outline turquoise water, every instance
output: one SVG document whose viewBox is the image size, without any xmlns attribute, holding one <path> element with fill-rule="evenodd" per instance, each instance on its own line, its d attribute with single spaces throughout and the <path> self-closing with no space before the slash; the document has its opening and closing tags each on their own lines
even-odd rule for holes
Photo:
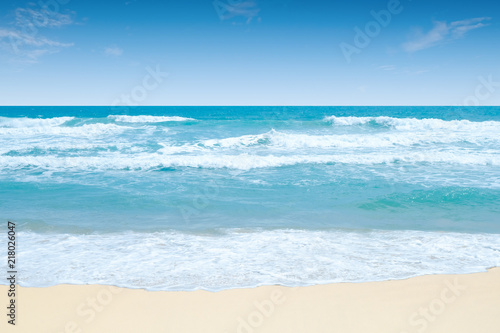
<svg viewBox="0 0 500 333">
<path fill-rule="evenodd" d="M 479 271 L 500 264 L 500 107 L 463 108 L 455 107 L 135 107 L 124 109 L 105 107 L 0 107 L 0 220 L 15 220 L 19 226 L 21 284 L 41 286 L 63 283 L 102 283 L 162 290 L 218 289 L 269 284 L 302 285 L 340 281 L 361 281 L 400 278 L 423 274 Z"/>
</svg>

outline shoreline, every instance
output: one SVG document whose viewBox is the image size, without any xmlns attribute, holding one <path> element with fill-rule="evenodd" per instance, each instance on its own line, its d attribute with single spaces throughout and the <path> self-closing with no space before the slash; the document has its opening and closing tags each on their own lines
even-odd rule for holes
<svg viewBox="0 0 500 333">
<path fill-rule="evenodd" d="M 227 289 L 215 292 L 203 290 L 189 291 L 151 291 L 102 285 L 60 285 L 49 287 L 17 287 L 16 326 L 8 325 L 5 305 L 0 326 L 2 332 L 206 332 L 233 332 L 240 333 L 263 332 L 373 332 L 396 333 L 429 332 L 498 332 L 500 325 L 500 267 L 494 267 L 485 272 L 463 274 L 427 275 L 398 280 L 366 282 L 347 282 L 299 287 L 269 286 L 246 288 Z M 6 305 L 8 286 L 0 284 L 0 293 Z"/>
<path fill-rule="evenodd" d="M 218 289 L 199 288 L 191 289 L 170 289 L 166 290 L 160 289 L 153 289 L 142 287 L 122 286 L 104 283 L 100 284 L 88 283 L 90 284 L 66 283 L 60 283 L 52 285 L 38 286 L 22 286 L 16 283 L 16 286 L 25 289 L 39 289 L 52 288 L 60 286 L 97 286 L 114 288 L 128 290 L 139 290 L 149 292 L 202 292 L 217 293 L 230 290 L 242 290 L 259 288 L 264 287 L 278 287 L 294 289 L 295 288 L 304 288 L 316 286 L 322 286 L 344 284 L 358 284 L 382 282 L 402 281 L 425 276 L 456 275 L 466 275 L 482 273 L 486 273 L 491 270 L 500 269 L 500 266 L 490 266 L 479 270 L 468 272 L 460 272 L 420 274 L 406 277 L 397 278 L 364 280 L 362 281 L 338 281 L 314 283 L 297 286 L 286 285 L 277 283 L 275 284 L 263 284 L 248 286 L 244 286 L 226 287 Z M 0 284 L 0 289 L 8 285 Z"/>
<path fill-rule="evenodd" d="M 153 291 L 188 291 L 201 289 L 215 291 L 237 288 L 253 288 L 264 285 L 305 286 L 346 282 L 358 283 L 401 279 L 428 274 L 462 274 L 485 271 L 487 267 L 500 266 L 500 262 L 497 250 L 500 246 L 500 234 L 439 232 L 404 230 L 348 230 L 335 228 L 322 230 L 289 228 L 269 230 L 257 228 L 242 229 L 235 228 L 221 230 L 217 233 L 207 232 L 195 234 L 169 230 L 151 233 L 123 232 L 82 234 L 50 233 L 21 230 L 19 235 L 27 246 L 23 263 L 24 274 L 20 280 L 22 287 L 48 287 L 60 284 L 102 284 L 134 289 L 143 288 Z M 129 251 L 144 242 L 148 243 L 138 251 Z M 155 260 L 143 260 L 153 253 Z M 72 265 L 64 265 L 64 260 L 71 260 Z M 76 255 L 69 254 L 67 249 L 71 249 Z M 123 258 L 116 261 L 110 258 Z"/>
</svg>

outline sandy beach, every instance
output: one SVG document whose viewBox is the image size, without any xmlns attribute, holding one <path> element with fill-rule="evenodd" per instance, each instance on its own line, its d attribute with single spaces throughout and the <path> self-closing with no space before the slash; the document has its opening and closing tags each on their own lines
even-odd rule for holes
<svg viewBox="0 0 500 333">
<path fill-rule="evenodd" d="M 0 333 L 500 333 L 500 56 L 499 1 L 414 1 L 410 0 L 304 1 L 213 0 L 171 1 L 131 0 L 117 1 L 21 0 L 0 2 L 0 244 L 2 261 L 0 279 Z"/>
<path fill-rule="evenodd" d="M 278 286 L 266 286 L 249 289 L 236 289 L 217 292 L 198 291 L 188 292 L 154 292 L 96 285 L 62 285 L 45 288 L 17 288 L 16 326 L 9 325 L 5 314 L 0 326 L 2 332 L 157 332 L 234 332 L 239 333 L 262 332 L 365 332 L 401 333 L 424 332 L 468 332 L 497 333 L 500 328 L 500 268 L 494 268 L 487 272 L 461 275 L 429 275 L 402 280 L 360 283 L 343 283 L 294 288 Z M 8 286 L 0 286 L 1 295 L 7 295 Z"/>
</svg>

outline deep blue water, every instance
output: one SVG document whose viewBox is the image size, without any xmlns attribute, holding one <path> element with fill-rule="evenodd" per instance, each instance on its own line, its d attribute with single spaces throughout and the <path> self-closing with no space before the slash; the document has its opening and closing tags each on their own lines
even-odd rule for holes
<svg viewBox="0 0 500 333">
<path fill-rule="evenodd" d="M 422 274 L 478 271 L 500 263 L 500 107 L 135 107 L 124 109 L 108 107 L 0 107 L 0 220 L 14 220 L 19 224 L 23 285 L 48 285 L 60 283 L 103 283 L 154 289 L 216 289 L 278 283 L 292 285 L 345 281 L 360 281 L 407 277 Z"/>
</svg>

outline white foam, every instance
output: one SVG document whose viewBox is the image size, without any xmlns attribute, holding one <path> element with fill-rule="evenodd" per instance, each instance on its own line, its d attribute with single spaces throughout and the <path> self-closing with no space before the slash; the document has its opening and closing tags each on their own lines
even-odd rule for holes
<svg viewBox="0 0 500 333">
<path fill-rule="evenodd" d="M 59 126 L 65 123 L 74 119 L 74 117 L 66 117 L 44 118 L 18 118 L 4 117 L 0 117 L 0 127 L 14 128 L 33 127 L 50 127 Z"/>
<path fill-rule="evenodd" d="M 151 170 L 170 167 L 217 168 L 224 168 L 245 170 L 286 166 L 301 164 L 318 164 L 335 163 L 361 165 L 390 164 L 439 163 L 457 165 L 485 165 L 500 166 L 500 155 L 484 153 L 452 152 L 424 152 L 381 153 L 320 155 L 290 155 L 280 156 L 271 154 L 265 155 L 240 154 L 236 155 L 216 154 L 190 155 L 167 155 L 152 153 L 123 154 L 119 152 L 110 153 L 100 156 L 59 157 L 55 156 L 0 156 L 0 169 L 13 169 L 29 167 L 36 168 L 42 168 L 50 170 L 131 170 Z"/>
<path fill-rule="evenodd" d="M 73 151 L 78 150 L 82 151 L 94 152 L 97 150 L 111 150 L 118 149 L 129 150 L 134 149 L 129 144 L 122 142 L 117 142 L 117 141 L 105 143 L 99 142 L 95 142 L 91 139 L 87 142 L 80 140 L 71 140 L 71 138 L 62 138 L 60 139 L 51 141 L 50 145 L 48 145 L 41 140 L 34 140 L 31 142 L 24 141 L 20 143 L 16 143 L 15 147 L 0 147 L 0 155 L 9 152 L 13 152 L 13 151 L 24 154 L 29 153 L 33 150 L 44 151 L 49 151 L 52 153 L 62 153 L 65 151 Z"/>
<path fill-rule="evenodd" d="M 248 135 L 219 139 L 204 140 L 194 145 L 177 146 L 171 151 L 180 152 L 183 148 L 187 152 L 199 150 L 203 147 L 214 149 L 219 148 L 243 148 L 259 146 L 265 146 L 271 148 L 298 149 L 303 148 L 379 148 L 401 146 L 407 146 L 427 144 L 446 143 L 446 144 L 467 142 L 477 144 L 500 142 L 500 137 L 497 132 L 469 132 L 465 133 L 453 132 L 446 132 L 424 131 L 408 133 L 396 132 L 387 133 L 324 135 L 315 135 L 296 133 L 289 133 L 272 130 L 266 133 L 255 135 Z M 164 152 L 168 152 L 171 147 L 166 146 Z"/>
<path fill-rule="evenodd" d="M 500 122 L 496 121 L 473 122 L 468 120 L 453 120 L 447 121 L 439 119 L 427 118 L 429 119 L 403 118 L 396 118 L 384 116 L 376 117 L 342 117 L 331 116 L 324 118 L 324 120 L 338 126 L 351 126 L 368 124 L 372 122 L 380 125 L 392 127 L 399 130 L 428 130 L 445 129 L 469 131 L 496 130 L 500 130 Z"/>
<path fill-rule="evenodd" d="M 406 278 L 418 275 L 444 273 L 466 273 L 482 271 L 489 267 L 500 265 L 500 234 L 470 234 L 414 231 L 391 231 L 351 232 L 336 230 L 322 231 L 289 230 L 255 231 L 229 229 L 219 234 L 196 235 L 177 232 L 94 234 L 89 235 L 39 234 L 31 232 L 20 232 L 19 237 L 22 241 L 19 254 L 21 285 L 40 287 L 64 283 L 83 284 L 106 284 L 154 290 L 187 290 L 200 289 L 217 290 L 229 288 L 279 284 L 293 286 L 341 282 L 356 282 Z"/>
<path fill-rule="evenodd" d="M 116 134 L 120 133 L 128 129 L 132 129 L 134 128 L 123 126 L 119 126 L 115 124 L 93 123 L 95 124 L 85 124 L 81 126 L 68 127 L 60 126 L 39 126 L 29 127 L 7 128 L 0 128 L 0 137 L 5 137 L 10 138 L 14 136 L 23 137 L 28 137 L 44 135 L 57 136 L 61 136 L 84 137 L 84 138 L 96 136 Z M 50 141 L 45 144 L 50 145 Z"/>
<path fill-rule="evenodd" d="M 158 116 L 140 115 L 136 116 L 120 115 L 109 115 L 108 118 L 119 122 L 136 123 L 148 123 L 171 122 L 178 122 L 189 121 L 193 121 L 196 119 L 176 116 Z"/>
</svg>

